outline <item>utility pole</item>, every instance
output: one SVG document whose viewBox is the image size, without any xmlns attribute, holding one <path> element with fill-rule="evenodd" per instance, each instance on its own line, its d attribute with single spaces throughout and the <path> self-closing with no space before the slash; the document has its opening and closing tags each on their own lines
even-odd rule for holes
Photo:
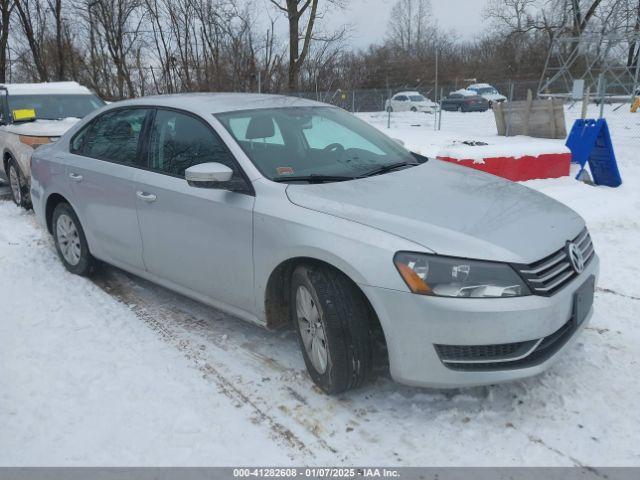
<svg viewBox="0 0 640 480">
<path fill-rule="evenodd" d="M 435 63 L 435 79 L 434 100 L 437 105 L 438 105 L 438 70 L 439 56 L 439 52 L 437 43 L 436 41 Z M 438 130 L 437 129 L 437 123 L 434 117 L 434 131 Z M 440 110 L 440 106 L 437 106 L 438 110 Z"/>
</svg>

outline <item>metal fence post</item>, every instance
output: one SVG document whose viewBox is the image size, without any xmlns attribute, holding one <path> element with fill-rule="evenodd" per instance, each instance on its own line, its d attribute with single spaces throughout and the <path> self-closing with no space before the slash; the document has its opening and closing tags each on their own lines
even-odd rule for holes
<svg viewBox="0 0 640 480">
<path fill-rule="evenodd" d="M 441 129 L 442 117 L 442 109 L 441 104 L 442 100 L 444 97 L 444 89 L 445 88 L 441 87 L 440 98 L 440 103 L 437 110 L 438 112 L 438 131 L 442 130 Z"/>
<path fill-rule="evenodd" d="M 606 91 L 606 80 L 603 74 L 600 74 L 598 78 L 598 88 L 599 92 L 600 104 L 599 119 L 602 119 L 604 115 L 604 103 Z"/>
<path fill-rule="evenodd" d="M 509 95 L 507 107 L 505 110 L 504 115 L 506 126 L 505 136 L 507 137 L 510 136 L 510 121 L 509 114 L 511 109 L 511 105 L 510 105 L 513 100 L 514 92 L 514 83 L 511 79 L 509 82 Z"/>
</svg>

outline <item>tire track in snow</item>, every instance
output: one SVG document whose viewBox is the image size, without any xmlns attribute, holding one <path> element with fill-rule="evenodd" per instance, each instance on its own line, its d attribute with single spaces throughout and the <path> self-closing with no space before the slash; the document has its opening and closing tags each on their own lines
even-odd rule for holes
<svg viewBox="0 0 640 480">
<path fill-rule="evenodd" d="M 274 413 L 268 412 L 269 402 L 256 398 L 254 392 L 245 392 L 245 386 L 241 378 L 231 378 L 222 372 L 216 359 L 207 353 L 206 345 L 192 339 L 190 329 L 203 328 L 202 321 L 194 316 L 174 308 L 171 303 L 152 303 L 137 292 L 141 290 L 138 283 L 129 278 L 127 274 L 114 271 L 113 267 L 105 267 L 91 279 L 95 284 L 118 300 L 129 306 L 132 311 L 164 340 L 183 352 L 186 358 L 192 361 L 195 367 L 203 373 L 203 377 L 214 382 L 220 392 L 226 396 L 238 407 L 246 406 L 252 410 L 251 418 L 255 424 L 266 424 L 272 432 L 272 437 L 296 453 L 314 457 L 314 451 L 285 423 L 295 417 L 288 415 L 289 409 L 281 408 Z M 297 422 L 314 437 L 314 442 L 331 455 L 339 453 L 320 436 L 320 432 L 307 422 Z M 248 351 L 252 357 L 282 372 L 288 370 L 271 359 L 263 356 L 256 352 Z M 304 397 L 292 388 L 288 387 L 289 394 L 299 402 L 304 405 Z M 225 341 L 213 342 L 216 348 L 227 350 L 228 346 Z M 307 412 L 310 419 L 312 412 Z"/>
</svg>

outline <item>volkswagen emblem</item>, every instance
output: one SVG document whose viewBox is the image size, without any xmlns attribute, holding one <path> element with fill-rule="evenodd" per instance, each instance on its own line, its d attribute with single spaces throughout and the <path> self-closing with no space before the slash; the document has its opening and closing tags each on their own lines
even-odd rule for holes
<svg viewBox="0 0 640 480">
<path fill-rule="evenodd" d="M 567 242 L 567 252 L 569 260 L 575 272 L 579 274 L 583 272 L 585 265 L 584 258 L 582 252 L 576 244 L 572 242 Z"/>
</svg>

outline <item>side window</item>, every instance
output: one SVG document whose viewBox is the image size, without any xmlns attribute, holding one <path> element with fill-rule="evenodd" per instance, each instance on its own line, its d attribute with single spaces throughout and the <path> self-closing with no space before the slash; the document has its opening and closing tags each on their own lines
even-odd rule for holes
<svg viewBox="0 0 640 480">
<path fill-rule="evenodd" d="M 408 99 L 408 97 L 403 95 L 400 95 L 395 98 L 396 101 L 407 101 Z"/>
<path fill-rule="evenodd" d="M 70 146 L 70 152 L 74 154 L 83 155 L 83 149 L 84 143 L 88 133 L 90 130 L 94 122 L 92 122 L 84 127 L 84 128 L 74 135 L 71 141 Z"/>
<path fill-rule="evenodd" d="M 151 132 L 149 155 L 149 169 L 176 176 L 184 177 L 186 169 L 195 165 L 212 162 L 222 163 L 232 169 L 237 175 L 237 167 L 231 154 L 216 134 L 203 122 L 189 115 L 173 111 L 158 109 Z"/>
<path fill-rule="evenodd" d="M 5 111 L 7 104 L 6 99 L 6 95 L 4 95 L 6 94 L 0 95 L 0 124 L 4 124 L 8 123 L 6 118 L 5 120 Z"/>
<path fill-rule="evenodd" d="M 87 157 L 128 164 L 136 163 L 139 139 L 146 116 L 149 110 L 145 109 L 126 109 L 109 112 L 95 119 L 92 123 L 73 138 L 71 146 L 71 151 Z"/>
</svg>

